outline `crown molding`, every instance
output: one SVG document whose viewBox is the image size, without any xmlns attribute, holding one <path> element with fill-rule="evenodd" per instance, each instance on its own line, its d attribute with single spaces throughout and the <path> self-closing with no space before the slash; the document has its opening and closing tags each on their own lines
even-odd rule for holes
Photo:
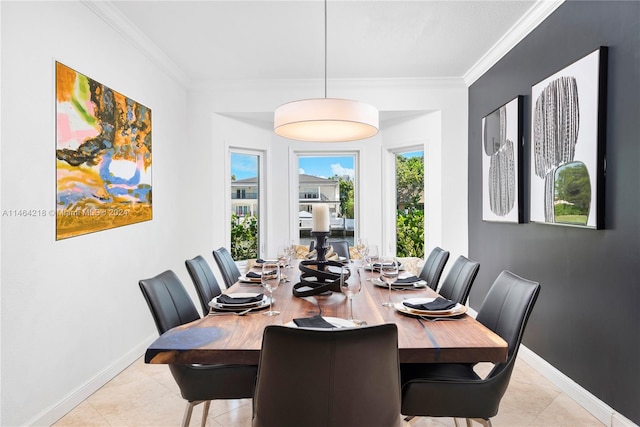
<svg viewBox="0 0 640 427">
<path fill-rule="evenodd" d="M 463 79 L 468 87 L 472 84 L 494 65 L 530 33 L 563 3 L 566 0 L 538 0 L 515 24 L 464 74 Z"/>
<path fill-rule="evenodd" d="M 130 43 L 153 63 L 184 88 L 188 87 L 190 83 L 189 78 L 179 66 L 174 62 L 148 37 L 141 31 L 117 8 L 113 5 L 111 1 L 89 0 L 80 0 L 83 4 L 118 32 L 126 41 Z"/>
<path fill-rule="evenodd" d="M 435 78 L 373 78 L 351 79 L 328 79 L 329 94 L 332 98 L 332 92 L 339 92 L 346 89 L 371 88 L 467 88 L 463 77 L 439 77 Z M 240 89 L 263 90 L 288 90 L 317 88 L 318 97 L 322 97 L 323 79 L 253 79 L 219 80 L 202 79 L 192 81 L 189 87 L 190 90 L 236 90 Z"/>
</svg>

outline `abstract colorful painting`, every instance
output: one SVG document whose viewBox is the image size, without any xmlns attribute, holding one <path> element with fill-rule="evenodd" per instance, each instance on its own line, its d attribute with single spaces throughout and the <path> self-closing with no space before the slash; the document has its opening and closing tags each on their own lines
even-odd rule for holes
<svg viewBox="0 0 640 427">
<path fill-rule="evenodd" d="M 531 188 L 530 219 L 534 222 L 575 226 L 598 229 L 604 227 L 604 195 L 606 115 L 607 47 L 600 48 L 549 77 L 532 87 L 531 126 L 532 130 L 531 155 Z"/>
<path fill-rule="evenodd" d="M 57 240 L 145 221 L 152 219 L 152 142 L 151 109 L 56 61 L 56 169 L 57 177 L 56 236 Z"/>
</svg>

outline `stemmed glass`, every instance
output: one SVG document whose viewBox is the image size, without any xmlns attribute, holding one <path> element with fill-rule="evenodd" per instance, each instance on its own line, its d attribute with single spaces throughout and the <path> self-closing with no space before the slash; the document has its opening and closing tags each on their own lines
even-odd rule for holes
<svg viewBox="0 0 640 427">
<path fill-rule="evenodd" d="M 382 304 L 383 306 L 390 307 L 395 306 L 391 299 L 391 284 L 397 279 L 399 271 L 397 261 L 395 257 L 384 257 L 380 263 L 380 267 L 381 277 L 383 277 L 388 286 L 388 301 Z"/>
<path fill-rule="evenodd" d="M 277 316 L 281 312 L 272 310 L 273 296 L 273 291 L 278 288 L 280 281 L 280 267 L 279 262 L 270 263 L 266 262 L 262 265 L 261 283 L 264 288 L 270 293 L 270 299 L 269 310 L 262 315 L 269 316 Z"/>
<path fill-rule="evenodd" d="M 363 238 L 358 238 L 356 242 L 356 250 L 360 257 L 364 260 L 368 251 L 368 248 L 367 239 Z"/>
<path fill-rule="evenodd" d="M 361 289 L 360 273 L 358 270 L 358 277 L 352 274 L 348 279 L 346 276 L 349 272 L 349 268 L 345 266 L 341 268 L 340 285 L 341 292 L 345 294 L 349 300 L 350 306 L 350 316 L 349 320 L 356 325 L 360 326 L 361 325 L 366 324 L 366 322 L 361 320 L 355 319 L 353 315 L 353 298 L 359 293 Z"/>
<path fill-rule="evenodd" d="M 365 261 L 368 265 L 368 267 L 373 273 L 374 269 L 374 264 L 376 264 L 379 258 L 378 246 L 374 244 L 370 244 L 372 245 L 368 245 L 367 250 L 365 256 Z M 370 281 L 375 280 L 371 277 L 366 279 L 366 280 Z"/>
</svg>

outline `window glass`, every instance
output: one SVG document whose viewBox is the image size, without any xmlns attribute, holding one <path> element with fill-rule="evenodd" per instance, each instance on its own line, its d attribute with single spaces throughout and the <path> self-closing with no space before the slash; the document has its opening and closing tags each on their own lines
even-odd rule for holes
<svg viewBox="0 0 640 427">
<path fill-rule="evenodd" d="M 259 238 L 259 208 L 260 204 L 259 197 L 259 170 L 260 158 L 259 154 L 255 154 L 240 152 L 231 152 L 231 207 L 232 211 L 231 220 L 231 244 L 230 251 L 234 260 L 242 260 L 254 258 L 258 258 Z"/>
<path fill-rule="evenodd" d="M 424 258 L 424 226 L 425 222 L 424 211 L 424 151 L 419 151 L 396 153 L 396 253 L 398 257 L 417 257 Z"/>
<path fill-rule="evenodd" d="M 329 206 L 331 235 L 329 240 L 348 240 L 349 246 L 353 246 L 355 223 L 355 192 L 356 188 L 355 175 L 355 154 L 342 154 L 338 155 L 299 155 L 298 159 L 299 175 L 299 202 L 298 209 L 300 245 L 308 245 L 312 239 L 311 234 L 313 204 L 324 203 Z"/>
</svg>

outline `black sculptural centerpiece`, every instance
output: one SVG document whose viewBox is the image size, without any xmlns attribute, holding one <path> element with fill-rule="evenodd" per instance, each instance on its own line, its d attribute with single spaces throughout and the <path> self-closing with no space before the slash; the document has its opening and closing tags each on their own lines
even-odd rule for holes
<svg viewBox="0 0 640 427">
<path fill-rule="evenodd" d="M 323 294 L 331 291 L 340 292 L 340 282 L 343 264 L 338 261 L 334 261 L 326 260 L 326 254 L 328 247 L 327 242 L 330 232 L 318 231 L 311 232 L 316 241 L 315 248 L 317 255 L 316 260 L 304 260 L 300 262 L 299 267 L 301 272 L 300 277 L 300 282 L 293 286 L 293 295 L 300 297 Z M 349 278 L 350 272 L 346 269 L 344 281 Z M 330 267 L 338 267 L 332 269 Z"/>
</svg>

